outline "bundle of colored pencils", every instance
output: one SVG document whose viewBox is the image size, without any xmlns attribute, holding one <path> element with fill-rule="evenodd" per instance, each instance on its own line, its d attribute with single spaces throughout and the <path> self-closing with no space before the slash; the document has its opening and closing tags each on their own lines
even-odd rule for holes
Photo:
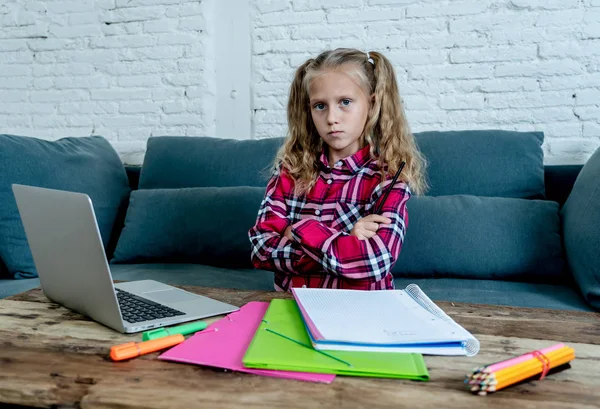
<svg viewBox="0 0 600 409">
<path fill-rule="evenodd" d="M 465 383 L 471 392 L 482 396 L 494 392 L 523 381 L 537 379 L 542 379 L 548 374 L 569 367 L 569 362 L 575 358 L 575 350 L 563 344 L 557 344 L 541 350 L 532 352 L 507 360 L 488 365 L 474 369 L 471 373 L 466 375 Z"/>
</svg>

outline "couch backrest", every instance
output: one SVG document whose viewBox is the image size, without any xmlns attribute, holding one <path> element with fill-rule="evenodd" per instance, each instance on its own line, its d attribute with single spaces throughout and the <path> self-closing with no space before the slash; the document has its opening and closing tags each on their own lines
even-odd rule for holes
<svg viewBox="0 0 600 409">
<path fill-rule="evenodd" d="M 480 196 L 506 197 L 536 199 L 545 197 L 563 204 L 581 166 L 543 166 L 543 134 L 539 132 L 522 132 L 491 130 L 483 131 L 415 132 L 416 141 L 428 161 L 429 196 L 465 194 Z M 146 189 L 161 188 L 249 186 L 265 187 L 274 157 L 284 138 L 276 138 L 257 140 L 236 140 L 207 137 L 153 137 L 148 140 L 148 146 L 142 170 L 130 167 L 129 171 L 133 186 Z"/>
</svg>

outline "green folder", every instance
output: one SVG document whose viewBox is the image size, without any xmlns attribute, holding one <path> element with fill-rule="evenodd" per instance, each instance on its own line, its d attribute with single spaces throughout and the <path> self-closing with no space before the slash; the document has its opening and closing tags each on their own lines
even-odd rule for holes
<svg viewBox="0 0 600 409">
<path fill-rule="evenodd" d="M 410 379 L 425 381 L 429 380 L 429 374 L 422 355 L 415 353 L 397 353 L 342 351 L 316 351 L 312 346 L 299 310 L 294 300 L 273 299 L 247 350 L 242 362 L 248 368 L 320 373 L 355 376 Z"/>
</svg>

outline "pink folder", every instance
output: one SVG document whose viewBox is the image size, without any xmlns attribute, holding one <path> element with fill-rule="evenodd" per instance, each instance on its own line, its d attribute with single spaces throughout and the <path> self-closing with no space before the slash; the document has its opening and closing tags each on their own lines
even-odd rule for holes
<svg viewBox="0 0 600 409">
<path fill-rule="evenodd" d="M 158 359 L 215 367 L 259 375 L 314 382 L 331 383 L 336 376 L 332 374 L 325 374 L 253 369 L 243 367 L 242 359 L 269 305 L 269 302 L 249 302 L 237 311 L 232 313 L 220 320 L 215 322 L 202 331 L 197 333 L 182 343 L 172 348 L 160 355 Z"/>
</svg>

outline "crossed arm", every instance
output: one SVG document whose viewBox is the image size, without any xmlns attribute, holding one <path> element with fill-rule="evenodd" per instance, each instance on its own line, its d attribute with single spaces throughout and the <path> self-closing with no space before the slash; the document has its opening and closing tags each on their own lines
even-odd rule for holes
<svg viewBox="0 0 600 409">
<path fill-rule="evenodd" d="M 395 185 L 383 205 L 382 215 L 369 215 L 356 222 L 350 233 L 335 230 L 314 219 L 304 219 L 290 226 L 285 197 L 290 194 L 291 181 L 284 172 L 273 176 L 268 183 L 264 199 L 259 210 L 256 224 L 248 231 L 252 247 L 251 261 L 254 267 L 293 274 L 312 273 L 322 271 L 328 274 L 339 275 L 351 280 L 360 280 L 369 279 L 375 281 L 382 279 L 391 269 L 397 258 L 403 242 L 407 219 L 406 203 L 410 196 L 408 189 L 402 182 Z M 382 196 L 374 195 L 373 204 Z"/>
</svg>

